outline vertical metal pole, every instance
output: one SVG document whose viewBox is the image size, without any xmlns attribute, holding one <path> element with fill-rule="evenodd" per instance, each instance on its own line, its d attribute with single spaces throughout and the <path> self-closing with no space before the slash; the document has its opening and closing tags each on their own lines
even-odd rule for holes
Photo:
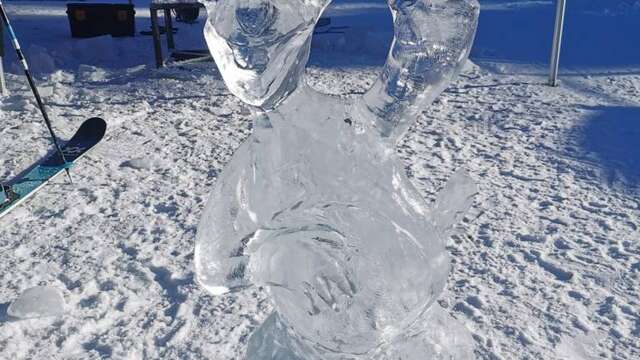
<svg viewBox="0 0 640 360">
<path fill-rule="evenodd" d="M 1 23 L 0 26 L 0 95 L 4 95 L 8 94 L 8 90 L 7 90 L 4 72 L 3 66 L 4 52 L 4 25 L 3 27 Z"/>
<path fill-rule="evenodd" d="M 3 57 L 4 56 L 0 55 L 0 95 L 7 95 L 8 91 L 5 78 L 3 64 Z M 0 31 L 0 36 L 2 35 Z"/>
<path fill-rule="evenodd" d="M 561 48 L 563 29 L 566 5 L 566 0 L 557 0 L 557 7 L 555 24 L 555 28 L 553 40 L 553 45 L 551 59 L 551 63 L 549 85 L 554 87 L 557 86 L 557 81 L 559 69 L 559 64 Z"/>
</svg>

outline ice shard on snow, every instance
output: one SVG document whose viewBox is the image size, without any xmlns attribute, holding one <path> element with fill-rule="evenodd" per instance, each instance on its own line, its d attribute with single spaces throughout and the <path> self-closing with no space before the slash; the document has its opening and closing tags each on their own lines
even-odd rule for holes
<svg viewBox="0 0 640 360">
<path fill-rule="evenodd" d="M 303 78 L 314 27 L 329 0 L 212 0 L 205 2 L 209 15 L 204 36 L 229 91 L 254 108 L 254 131 L 248 140 L 240 147 L 218 179 L 199 225 L 195 254 L 197 281 L 215 296 L 261 285 L 268 290 L 276 310 L 248 341 L 247 359 L 430 359 L 471 357 L 471 342 L 467 332 L 434 303 L 445 285 L 450 266 L 444 245 L 453 225 L 470 206 L 476 184 L 462 172 L 456 173 L 430 209 L 408 179 L 394 149 L 398 139 L 458 73 L 468 57 L 477 24 L 479 6 L 475 0 L 388 0 L 394 21 L 395 37 L 383 71 L 371 89 L 357 101 L 321 94 L 308 87 Z"/>
<path fill-rule="evenodd" d="M 26 290 L 16 299 L 10 304 L 7 310 L 7 314 L 12 317 L 18 319 L 25 319 L 38 318 L 63 315 L 64 311 L 65 303 L 61 293 L 55 288 L 43 286 L 35 286 Z"/>
</svg>

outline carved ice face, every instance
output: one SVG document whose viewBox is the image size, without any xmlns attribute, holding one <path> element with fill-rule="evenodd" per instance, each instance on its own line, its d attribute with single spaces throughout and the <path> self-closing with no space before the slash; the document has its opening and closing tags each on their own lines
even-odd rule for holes
<svg viewBox="0 0 640 360">
<path fill-rule="evenodd" d="M 265 108 L 270 108 L 279 103 L 296 88 L 303 73 L 309 55 L 312 32 L 319 16 L 331 0 L 214 0 L 206 3 L 210 15 L 205 30 L 205 37 L 211 52 L 226 83 L 232 93 L 248 104 Z"/>
</svg>

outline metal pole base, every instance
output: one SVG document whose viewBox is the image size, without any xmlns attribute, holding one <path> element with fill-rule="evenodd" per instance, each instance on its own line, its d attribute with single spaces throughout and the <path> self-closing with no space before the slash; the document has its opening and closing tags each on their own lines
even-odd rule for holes
<svg viewBox="0 0 640 360">
<path fill-rule="evenodd" d="M 0 95 L 8 95 L 8 91 L 5 78 L 2 61 L 2 59 L 4 58 L 0 57 Z"/>
<path fill-rule="evenodd" d="M 558 80 L 559 65 L 561 46 L 566 5 L 566 0 L 558 0 L 557 7 L 552 51 L 551 60 L 551 65 L 550 72 L 549 85 L 554 87 L 558 85 Z"/>
</svg>

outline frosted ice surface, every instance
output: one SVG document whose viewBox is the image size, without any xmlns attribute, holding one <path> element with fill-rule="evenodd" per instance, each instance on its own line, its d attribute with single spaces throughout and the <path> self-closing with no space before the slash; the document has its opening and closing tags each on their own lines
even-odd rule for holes
<svg viewBox="0 0 640 360">
<path fill-rule="evenodd" d="M 61 294 L 57 289 L 49 287 L 37 286 L 26 290 L 15 300 L 11 303 L 7 311 L 8 315 L 15 318 L 24 319 L 37 318 L 62 315 L 64 311 L 65 304 Z"/>
<path fill-rule="evenodd" d="M 353 100 L 321 94 L 309 88 L 303 78 L 313 27 L 329 0 L 222 0 L 206 2 L 209 16 L 204 35 L 228 88 L 243 101 L 255 107 L 254 133 L 236 152 L 217 182 L 199 225 L 195 258 L 198 282 L 216 296 L 256 285 L 268 288 L 276 311 L 251 338 L 247 355 L 248 359 L 356 359 L 385 358 L 383 354 L 402 354 L 402 359 L 470 357 L 471 344 L 462 326 L 445 318 L 438 306 L 432 306 L 445 284 L 450 267 L 444 244 L 452 228 L 468 208 L 477 187 L 463 172 L 454 174 L 431 210 L 405 175 L 404 165 L 397 157 L 393 146 L 431 101 L 440 94 L 466 62 L 477 24 L 478 4 L 473 0 L 438 0 L 388 1 L 394 17 L 395 38 L 381 77 L 363 97 Z"/>
<path fill-rule="evenodd" d="M 282 100 L 296 88 L 303 73 L 308 58 L 312 32 L 322 10 L 330 2 L 326 0 L 239 0 L 233 1 L 224 0 L 205 2 L 209 12 L 209 19 L 205 28 L 206 41 L 229 89 L 244 102 L 254 106 L 273 107 L 277 102 Z"/>
</svg>

